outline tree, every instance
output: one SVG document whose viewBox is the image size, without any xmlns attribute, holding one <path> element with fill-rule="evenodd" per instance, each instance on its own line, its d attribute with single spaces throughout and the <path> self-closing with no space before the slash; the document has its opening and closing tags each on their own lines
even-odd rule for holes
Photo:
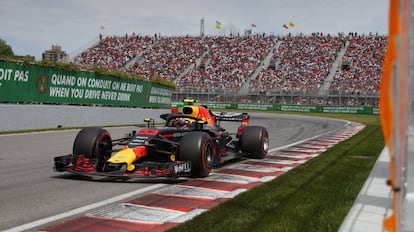
<svg viewBox="0 0 414 232">
<path fill-rule="evenodd" d="M 12 48 L 8 45 L 7 45 L 5 40 L 4 42 L 4 40 L 0 38 L 0 56 L 14 56 L 14 54 Z"/>
</svg>

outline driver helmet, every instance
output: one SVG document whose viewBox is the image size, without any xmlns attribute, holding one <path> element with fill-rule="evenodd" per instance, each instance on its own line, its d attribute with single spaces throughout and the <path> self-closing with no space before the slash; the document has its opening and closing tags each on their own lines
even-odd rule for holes
<svg viewBox="0 0 414 232">
<path fill-rule="evenodd" d="M 175 121 L 174 125 L 177 127 L 190 127 L 195 120 L 186 118 L 177 118 Z"/>
<path fill-rule="evenodd" d="M 185 120 L 184 118 L 184 126 L 189 127 L 196 121 L 194 119 L 190 119 L 186 118 Z"/>
</svg>

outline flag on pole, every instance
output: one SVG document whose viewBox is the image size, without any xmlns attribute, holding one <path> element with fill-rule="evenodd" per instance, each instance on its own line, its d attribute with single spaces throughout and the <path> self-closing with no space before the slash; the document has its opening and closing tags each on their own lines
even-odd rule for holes
<svg viewBox="0 0 414 232">
<path fill-rule="evenodd" d="M 222 27 L 221 22 L 217 21 L 216 22 L 216 27 L 215 25 L 216 29 L 221 29 L 221 25 Z"/>
</svg>

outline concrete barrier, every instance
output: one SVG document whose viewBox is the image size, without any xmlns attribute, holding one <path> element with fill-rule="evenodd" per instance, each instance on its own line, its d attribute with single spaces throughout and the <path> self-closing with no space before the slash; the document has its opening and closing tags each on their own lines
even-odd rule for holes
<svg viewBox="0 0 414 232">
<path fill-rule="evenodd" d="M 160 122 L 164 121 L 159 116 L 160 114 L 170 112 L 170 109 L 153 109 L 131 108 L 98 107 L 88 106 L 51 105 L 42 105 L 0 104 L 0 132 L 9 131 L 29 130 L 54 128 L 63 127 L 79 127 L 92 126 L 115 125 L 140 124 L 143 123 L 143 119 L 147 117 L 154 118 L 156 122 Z"/>
</svg>

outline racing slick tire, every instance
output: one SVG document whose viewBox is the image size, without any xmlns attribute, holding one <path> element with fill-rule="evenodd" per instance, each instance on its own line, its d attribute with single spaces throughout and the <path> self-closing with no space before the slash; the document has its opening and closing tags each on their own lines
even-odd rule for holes
<svg viewBox="0 0 414 232">
<path fill-rule="evenodd" d="M 267 154 L 269 147 L 269 142 L 268 133 L 266 129 L 266 128 L 259 126 L 248 126 L 243 129 L 242 135 L 240 137 L 240 143 L 242 150 L 242 152 L 247 153 L 250 158 L 261 159 L 265 158 Z"/>
<path fill-rule="evenodd" d="M 83 128 L 77 135 L 74 142 L 73 149 L 73 162 L 76 162 L 76 160 L 79 155 L 83 155 L 86 158 L 93 159 L 97 160 L 97 170 L 101 170 L 105 161 L 110 158 L 111 154 L 112 146 L 112 142 L 110 134 L 107 130 L 101 128 L 95 127 L 90 127 L 86 128 Z"/>
<path fill-rule="evenodd" d="M 208 176 L 213 166 L 214 158 L 214 148 L 212 138 L 208 134 L 201 132 L 192 132 L 184 135 L 180 142 L 179 153 L 178 158 L 182 161 L 191 161 L 192 165 L 191 170 L 191 177 L 204 177 Z"/>
</svg>

